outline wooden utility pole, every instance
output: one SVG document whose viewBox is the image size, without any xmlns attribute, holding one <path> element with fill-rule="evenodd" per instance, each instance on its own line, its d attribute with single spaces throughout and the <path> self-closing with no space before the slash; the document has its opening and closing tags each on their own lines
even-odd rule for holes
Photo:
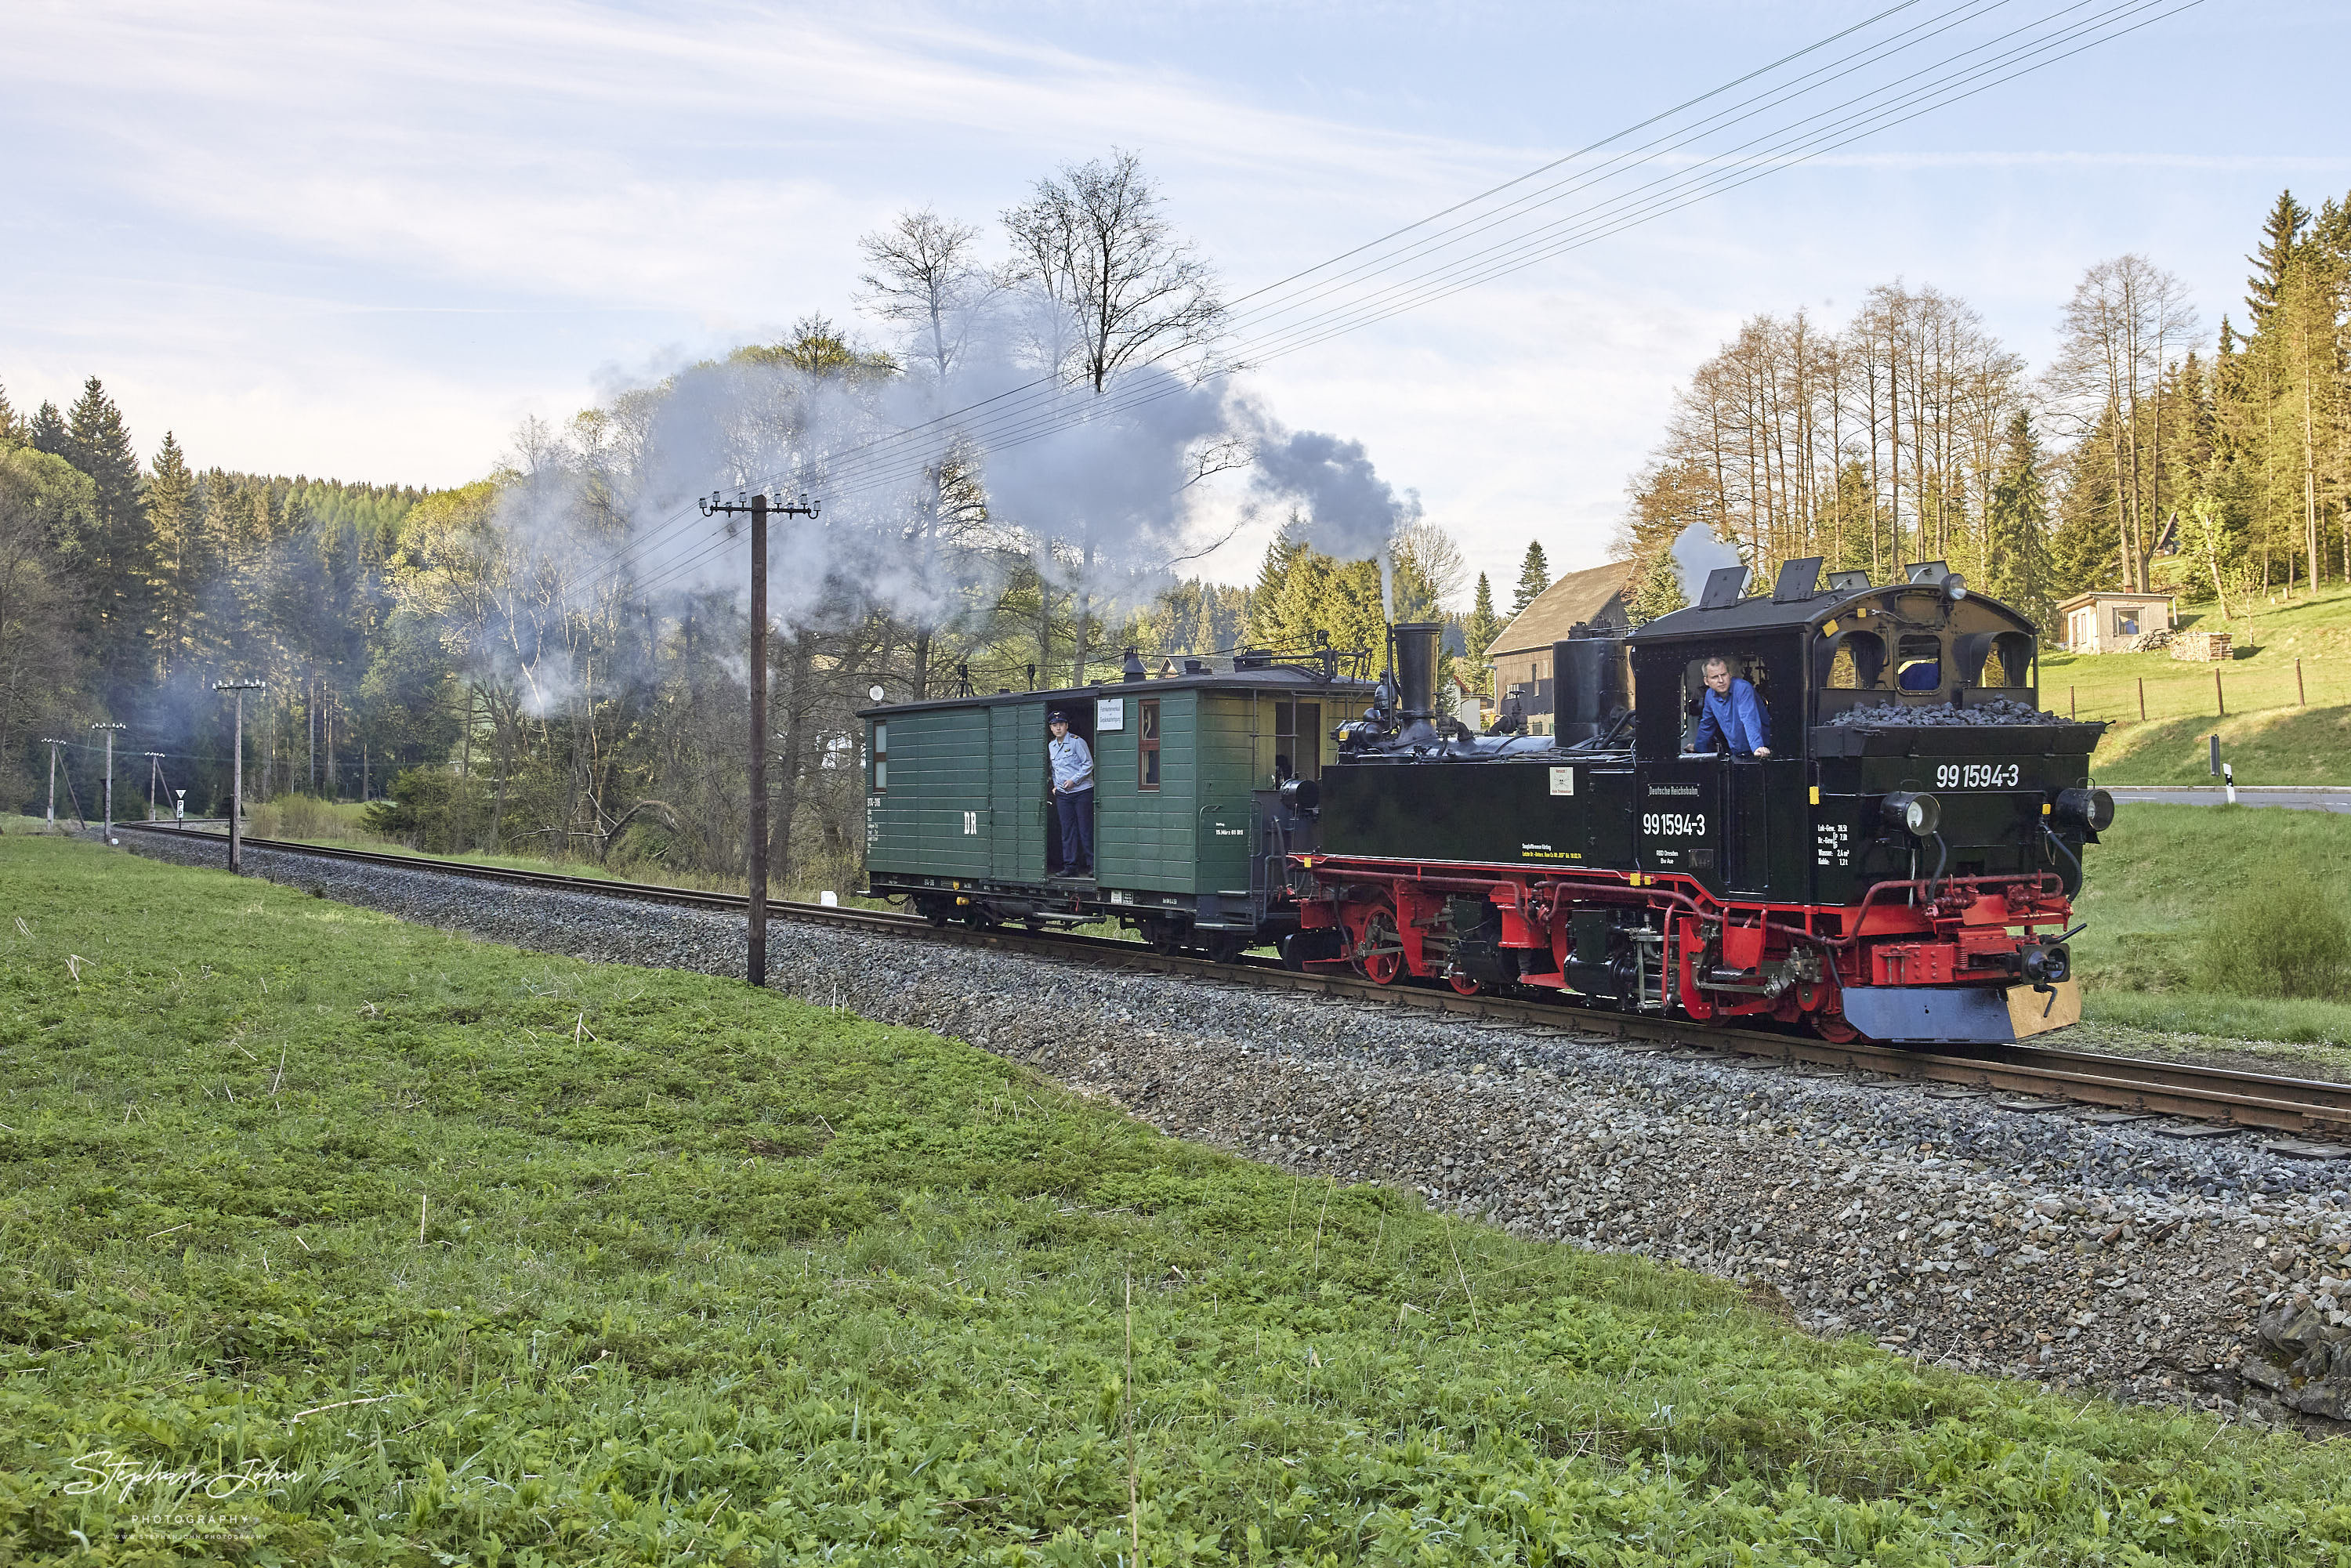
<svg viewBox="0 0 2351 1568">
<path fill-rule="evenodd" d="M 233 736 L 233 782 L 231 810 L 229 816 L 229 869 L 232 874 L 241 873 L 242 822 L 243 703 L 245 692 L 263 690 L 265 682 L 248 680 L 238 682 L 215 682 L 214 690 L 234 693 L 235 711 Z"/>
<path fill-rule="evenodd" d="M 50 748 L 46 824 L 47 831 L 54 831 L 56 827 L 55 797 L 58 747 L 65 744 L 63 740 L 52 737 L 43 737 L 42 743 Z"/>
<path fill-rule="evenodd" d="M 700 504 L 704 516 L 747 514 L 750 518 L 750 642 L 749 829 L 747 927 L 747 982 L 764 988 L 766 975 L 768 810 L 767 783 L 768 632 L 768 521 L 770 515 L 816 517 L 818 507 L 799 503 L 772 506 L 764 493 L 726 504 L 716 492 Z"/>
</svg>

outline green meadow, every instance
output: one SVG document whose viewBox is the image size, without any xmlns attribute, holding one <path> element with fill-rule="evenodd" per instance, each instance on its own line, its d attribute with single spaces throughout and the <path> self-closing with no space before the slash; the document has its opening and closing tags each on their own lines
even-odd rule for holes
<svg viewBox="0 0 2351 1568">
<path fill-rule="evenodd" d="M 1632 1260 L 1518 1240 L 1384 1187 L 1320 1185 L 1178 1141 L 971 1047 L 690 975 L 580 964 L 474 942 L 263 883 L 157 864 L 81 842 L 6 833 L 0 854 L 0 1561 L 108 1563 L 2325 1563 L 2351 1555 L 2351 1449 L 1917 1365 L 1866 1343 L 1814 1342 L 1729 1285 Z"/>
<path fill-rule="evenodd" d="M 2085 852 L 2087 881 L 2076 912 L 2088 926 L 2073 943 L 2089 1024 L 2294 1045 L 2332 1071 L 2351 1070 L 2351 932 L 2345 930 L 2344 912 L 2351 909 L 2351 816 L 2286 809 L 2131 803 L 2120 806 L 2115 826 Z M 2311 942 L 2318 955 L 2299 982 L 2270 972 L 2257 960 L 2289 934 Z"/>
</svg>

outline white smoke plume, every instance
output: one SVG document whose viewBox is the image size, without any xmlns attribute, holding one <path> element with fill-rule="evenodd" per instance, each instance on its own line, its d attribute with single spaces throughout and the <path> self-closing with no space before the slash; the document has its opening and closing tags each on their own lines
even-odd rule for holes
<svg viewBox="0 0 2351 1568">
<path fill-rule="evenodd" d="M 1227 378 L 1195 383 L 1156 366 L 1129 371 L 1099 397 L 1089 387 L 1055 392 L 1016 422 L 991 421 L 988 410 L 1040 399 L 1033 315 L 998 311 L 1021 329 L 975 330 L 947 377 L 913 373 L 868 361 L 813 374 L 778 353 L 757 351 L 684 369 L 652 385 L 620 391 L 563 432 L 527 425 L 499 486 L 493 592 L 467 641 L 541 713 L 631 673 L 583 669 L 565 644 L 567 613 L 616 597 L 664 614 L 695 598 L 743 610 L 748 594 L 744 517 L 702 517 L 698 499 L 758 488 L 778 501 L 804 497 L 820 506 L 820 517 L 770 517 L 769 614 L 784 629 L 840 627 L 873 612 L 935 626 L 987 599 L 996 579 L 1024 559 L 1059 592 L 1080 596 L 1099 622 L 1154 595 L 1200 538 L 1196 479 L 1237 453 L 1254 453 L 1251 495 L 1299 507 L 1313 546 L 1343 559 L 1385 559 L 1390 540 L 1422 516 L 1418 497 L 1381 478 L 1360 442 L 1320 432 L 1288 430 Z M 959 467 L 985 507 L 943 506 L 937 476 Z"/>
<path fill-rule="evenodd" d="M 1392 539 L 1423 516 L 1418 493 L 1408 489 L 1401 496 L 1378 475 L 1361 442 L 1321 432 L 1290 432 L 1261 414 L 1262 427 L 1257 440 L 1253 487 L 1261 497 L 1297 503 L 1307 519 L 1307 543 L 1340 559 L 1385 559 Z"/>
</svg>

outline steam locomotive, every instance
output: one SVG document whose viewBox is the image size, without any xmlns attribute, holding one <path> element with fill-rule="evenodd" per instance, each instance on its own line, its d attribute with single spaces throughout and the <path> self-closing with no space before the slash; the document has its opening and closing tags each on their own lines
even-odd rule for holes
<svg viewBox="0 0 2351 1568">
<path fill-rule="evenodd" d="M 1291 660 L 1259 652 L 1153 678 L 1130 650 L 1122 679 L 1089 686 L 894 704 L 866 710 L 868 888 L 941 922 L 1124 923 L 1155 945 L 1226 958 L 1270 942 L 1293 968 L 1342 968 L 1371 980 L 1570 995 L 1584 1004 L 1710 1021 L 1775 1020 L 1840 1040 L 1992 1043 L 2041 1033 L 2079 1019 L 2069 947 L 2084 851 L 2112 821 L 2114 801 L 2088 778 L 2102 725 L 2068 722 L 2038 710 L 2038 643 L 2032 622 L 1929 562 L 1883 586 L 1810 559 L 1785 563 L 1770 594 L 1746 595 L 1744 567 L 1716 571 L 1698 603 L 1620 634 L 1581 625 L 1553 647 L 1554 734 L 1531 735 L 1510 716 L 1484 735 L 1436 710 L 1437 625 L 1395 626 L 1388 675 L 1376 684 L 1343 679 L 1327 650 Z M 1098 856 L 1084 875 L 1057 864 L 1043 757 L 1047 713 L 1060 712 L 1095 749 Z M 1766 757 L 1692 753 L 1707 664 L 1718 658 L 1751 687 L 1773 741 Z"/>
<path fill-rule="evenodd" d="M 1787 562 L 1770 595 L 1743 595 L 1743 567 L 1714 572 L 1699 602 L 1618 637 L 1579 627 L 1553 648 L 1556 734 L 1474 737 L 1436 716 L 1430 698 L 1437 628 L 1395 627 L 1395 681 L 1340 737 L 1340 754 L 1311 789 L 1317 847 L 1291 859 L 1299 925 L 1282 949 L 1295 965 L 1346 965 L 1375 981 L 1438 977 L 1464 992 L 1505 986 L 1571 992 L 1614 1007 L 1714 1020 L 1801 1022 L 1832 1040 L 2006 1041 L 2075 1022 L 2081 1007 L 2068 948 L 2085 848 L 2112 821 L 2114 802 L 2087 775 L 2102 725 L 2064 721 L 2037 709 L 2037 636 L 2025 616 L 1975 593 L 1938 561 L 1882 587 L 1811 559 Z M 1691 754 L 1706 666 L 1718 658 L 1752 686 L 1774 741 L 1766 757 Z"/>
</svg>

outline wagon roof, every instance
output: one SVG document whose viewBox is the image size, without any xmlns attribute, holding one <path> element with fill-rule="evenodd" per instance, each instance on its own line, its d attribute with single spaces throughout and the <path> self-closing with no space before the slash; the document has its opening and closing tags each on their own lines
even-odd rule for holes
<svg viewBox="0 0 2351 1568">
<path fill-rule="evenodd" d="M 1239 690 L 1368 698 L 1374 683 L 1323 676 L 1322 673 L 1288 665 L 1276 665 L 1262 669 L 1217 672 L 1135 681 L 1110 680 L 1084 686 L 994 693 L 902 703 L 885 703 L 859 709 L 854 716 L 861 718 L 911 713 L 1032 703 L 1075 702 L 1115 695 L 1155 696 L 1165 692 L 1207 690 Z"/>
</svg>

